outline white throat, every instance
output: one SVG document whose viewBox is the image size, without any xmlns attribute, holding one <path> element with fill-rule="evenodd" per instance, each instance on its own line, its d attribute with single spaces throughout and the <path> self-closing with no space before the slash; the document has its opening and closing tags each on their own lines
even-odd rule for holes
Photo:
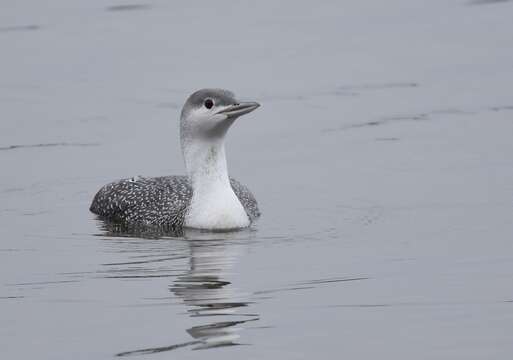
<svg viewBox="0 0 513 360">
<path fill-rule="evenodd" d="M 190 228 L 209 229 L 235 229 L 249 226 L 250 221 L 242 205 L 232 189 L 229 179 L 223 138 L 217 139 L 196 139 L 189 141 L 182 141 L 182 149 L 186 167 L 192 185 L 193 193 L 191 203 L 185 216 L 185 226 Z"/>
</svg>

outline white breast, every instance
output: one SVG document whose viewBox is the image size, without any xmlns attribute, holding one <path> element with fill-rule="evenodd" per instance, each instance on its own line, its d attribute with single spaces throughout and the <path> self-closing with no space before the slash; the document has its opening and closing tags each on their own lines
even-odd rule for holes
<svg viewBox="0 0 513 360">
<path fill-rule="evenodd" d="M 223 185 L 212 188 L 206 193 L 193 194 L 192 200 L 185 217 L 185 226 L 192 228 L 216 230 L 226 229 L 224 230 L 243 228 L 250 225 L 250 221 L 242 205 L 230 186 L 228 187 Z"/>
</svg>

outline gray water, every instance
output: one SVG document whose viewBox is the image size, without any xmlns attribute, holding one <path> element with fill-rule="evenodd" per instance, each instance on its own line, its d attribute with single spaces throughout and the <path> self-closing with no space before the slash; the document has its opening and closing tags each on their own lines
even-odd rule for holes
<svg viewBox="0 0 513 360">
<path fill-rule="evenodd" d="M 124 1 L 12 0 L 0 4 L 0 346 L 2 359 L 109 359 L 117 355 L 140 359 L 340 359 L 507 359 L 513 355 L 513 94 L 513 1 L 435 0 L 284 2 L 266 1 L 216 2 Z M 227 146 L 230 174 L 253 189 L 264 216 L 251 229 L 226 234 L 187 232 L 184 237 L 115 233 L 87 210 L 96 191 L 107 182 L 126 177 L 183 174 L 177 124 L 180 108 L 188 94 L 201 87 L 231 88 L 243 100 L 258 100 L 263 107 L 239 120 L 230 131 Z"/>
</svg>

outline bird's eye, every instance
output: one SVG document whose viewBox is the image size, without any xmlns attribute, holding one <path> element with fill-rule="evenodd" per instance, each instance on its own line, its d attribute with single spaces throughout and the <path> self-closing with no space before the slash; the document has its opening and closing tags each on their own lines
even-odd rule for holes
<svg viewBox="0 0 513 360">
<path fill-rule="evenodd" d="M 207 99 L 204 101 L 204 105 L 207 109 L 211 109 L 214 105 L 214 103 L 212 99 Z"/>
</svg>

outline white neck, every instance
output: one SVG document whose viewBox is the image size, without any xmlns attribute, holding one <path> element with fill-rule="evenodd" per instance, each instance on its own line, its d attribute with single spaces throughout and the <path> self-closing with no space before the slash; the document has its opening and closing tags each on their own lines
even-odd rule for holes
<svg viewBox="0 0 513 360">
<path fill-rule="evenodd" d="M 212 140 L 196 139 L 182 142 L 182 149 L 186 167 L 192 185 L 193 193 L 192 200 L 185 217 L 185 227 L 208 229 L 235 229 L 249 226 L 250 221 L 241 203 L 233 191 L 229 179 L 223 138 Z"/>
</svg>

